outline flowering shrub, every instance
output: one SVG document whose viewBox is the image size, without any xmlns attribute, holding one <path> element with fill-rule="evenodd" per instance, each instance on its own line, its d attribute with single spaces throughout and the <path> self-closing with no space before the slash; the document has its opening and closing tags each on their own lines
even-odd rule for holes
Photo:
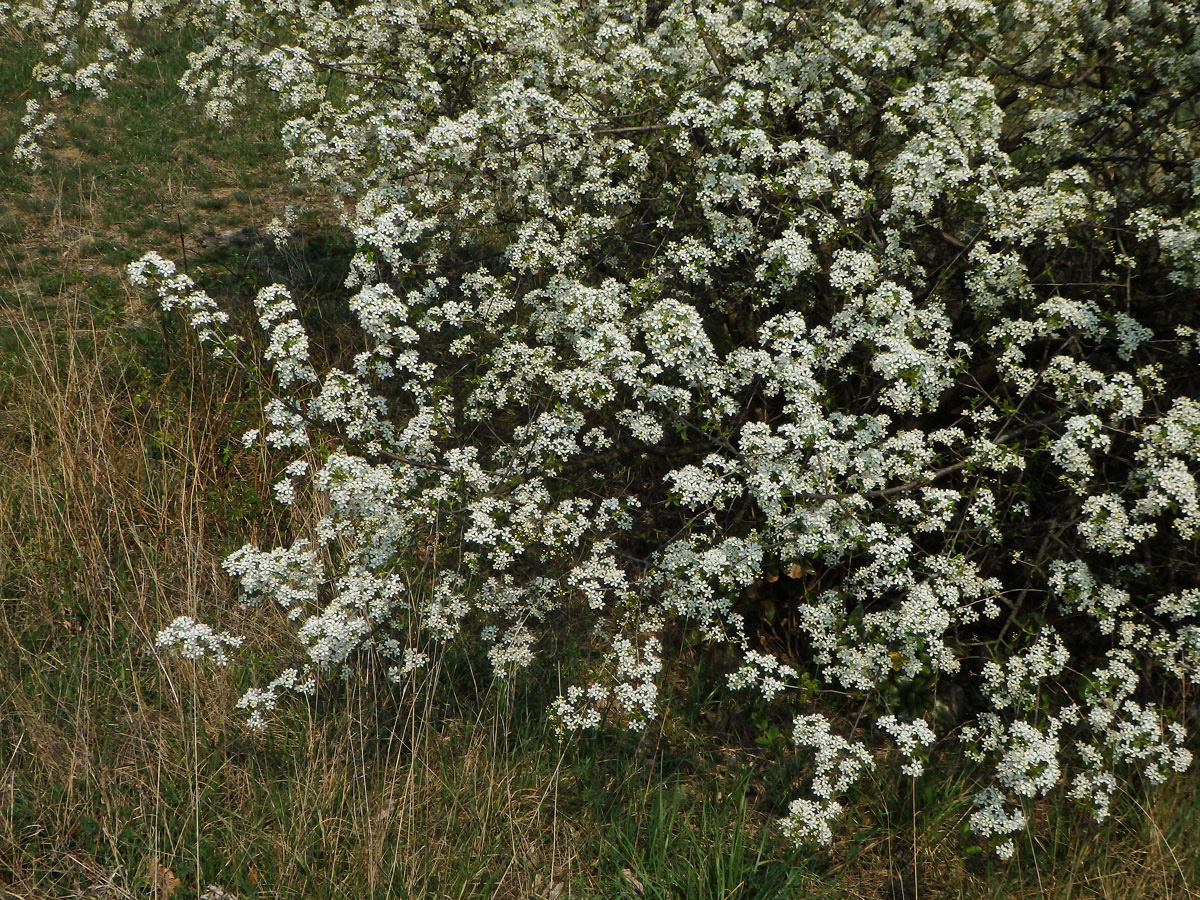
<svg viewBox="0 0 1200 900">
<path fill-rule="evenodd" d="M 286 286 L 264 286 L 256 303 L 274 395 L 253 433 L 282 456 L 276 499 L 291 504 L 306 479 L 327 508 L 309 542 L 236 551 L 226 562 L 246 601 L 285 608 L 307 661 L 242 700 L 259 726 L 285 691 L 309 691 L 322 674 L 351 674 L 363 653 L 390 660 L 397 678 L 421 668 L 432 642 L 479 640 L 501 679 L 531 663 L 554 628 L 578 630 L 593 676 L 567 688 L 549 711 L 563 730 L 651 720 L 680 647 L 728 646 L 738 655 L 727 685 L 787 713 L 815 775 L 782 824 L 788 836 L 826 842 L 858 779 L 890 748 L 914 778 L 938 740 L 957 735 L 985 768 L 970 826 L 1006 857 L 1033 801 L 1060 785 L 1100 821 L 1131 777 L 1158 782 L 1190 765 L 1178 699 L 1200 666 L 1200 378 L 1197 373 L 1200 266 L 1200 14 L 1192 0 L 881 0 L 875 3 L 678 0 L 416 0 L 377 2 L 174 0 L 16 0 L 3 14 L 47 42 L 37 77 L 51 99 L 67 87 L 100 93 L 135 55 L 132 24 L 184 29 L 198 40 L 180 87 L 217 120 L 231 124 L 251 82 L 263 84 L 290 117 L 281 134 L 292 172 L 340 198 L 357 249 L 347 282 L 363 341 L 351 365 L 320 371 Z M 169 262 L 151 253 L 129 269 L 220 353 L 241 353 L 217 304 Z M 161 634 L 191 656 L 236 644 L 182 619 Z M 33 162 L 54 113 L 31 99 L 18 155 Z"/>
</svg>

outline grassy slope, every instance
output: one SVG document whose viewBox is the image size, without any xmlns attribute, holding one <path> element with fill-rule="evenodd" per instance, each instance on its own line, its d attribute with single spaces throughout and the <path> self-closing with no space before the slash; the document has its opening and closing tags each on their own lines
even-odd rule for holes
<svg viewBox="0 0 1200 900">
<path fill-rule="evenodd" d="M 768 827 L 793 792 L 785 747 L 742 747 L 718 703 L 695 686 L 678 685 L 670 724 L 642 737 L 606 735 L 558 745 L 541 716 L 560 673 L 550 668 L 508 685 L 493 683 L 469 653 L 441 659 L 428 679 L 403 689 L 374 680 L 285 708 L 270 734 L 249 735 L 231 707 L 243 690 L 287 662 L 273 636 L 284 624 L 264 613 L 238 609 L 217 565 L 229 548 L 309 527 L 269 504 L 270 462 L 238 449 L 235 436 L 255 423 L 256 392 L 234 372 L 207 362 L 174 322 L 162 319 L 123 280 L 121 264 L 151 248 L 188 262 L 192 273 L 235 306 L 267 278 L 288 277 L 330 322 L 345 245 L 337 235 L 316 231 L 287 254 L 267 252 L 253 231 L 303 194 L 287 183 L 265 106 L 233 133 L 219 134 L 183 103 L 173 85 L 184 52 L 176 42 L 158 41 L 130 85 L 115 90 L 108 105 L 69 105 L 43 172 L 18 171 L 9 159 L 36 49 L 12 32 L 0 35 L 0 585 L 0 897 L 198 897 L 214 882 L 237 898 L 448 897 L 1186 897 L 1200 881 L 1200 787 L 1188 776 L 1152 798 L 1130 790 L 1125 824 L 1097 829 L 1063 804 L 1032 826 L 1016 863 L 994 864 L 961 836 L 970 807 L 965 768 L 950 755 L 940 780 L 912 784 L 881 768 L 841 842 L 829 853 L 793 856 Z M 227 670 L 184 664 L 155 652 L 153 633 L 180 613 L 247 635 L 249 651 Z M 327 327 L 324 342 L 335 353 L 340 335 Z M 769 755 L 783 756 L 784 767 L 764 767 Z"/>
</svg>

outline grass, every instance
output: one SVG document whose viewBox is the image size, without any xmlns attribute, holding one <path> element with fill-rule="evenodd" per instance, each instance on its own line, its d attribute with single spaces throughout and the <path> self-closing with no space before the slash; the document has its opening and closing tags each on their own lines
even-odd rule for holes
<svg viewBox="0 0 1200 900">
<path fill-rule="evenodd" d="M 881 764 L 829 851 L 796 853 L 772 829 L 805 772 L 783 745 L 747 743 L 748 729 L 697 682 L 668 690 L 674 714 L 643 735 L 604 733 L 559 743 L 542 715 L 561 674 L 550 665 L 512 682 L 492 680 L 469 647 L 446 650 L 420 678 L 398 686 L 368 671 L 363 680 L 283 707 L 271 732 L 248 733 L 232 706 L 243 691 L 287 663 L 275 637 L 286 624 L 267 613 L 239 609 L 218 566 L 223 554 L 248 540 L 272 541 L 312 526 L 270 503 L 271 463 L 237 444 L 261 400 L 239 374 L 207 360 L 190 339 L 128 288 L 120 267 L 147 249 L 188 260 L 193 273 L 234 306 L 271 278 L 285 277 L 307 301 L 330 357 L 349 352 L 337 290 L 349 250 L 343 236 L 315 231 L 291 254 L 272 253 L 255 230 L 294 197 L 269 138 L 275 123 L 264 106 L 235 134 L 218 133 L 180 100 L 173 86 L 185 48 L 177 39 L 151 38 L 153 52 L 103 110 L 81 101 L 65 117 L 44 171 L 32 176 L 7 161 L 36 50 L 12 33 L 0 35 L 0 101 L 9 113 L 0 141 L 0 192 L 12 202 L 0 214 L 0 898 L 219 898 L 210 884 L 237 898 L 803 898 L 1185 898 L 1200 886 L 1200 786 L 1191 775 L 1152 795 L 1133 785 L 1121 799 L 1122 823 L 1096 827 L 1059 798 L 1031 826 L 1014 863 L 998 863 L 964 835 L 973 770 L 950 748 L 939 761 L 938 777 L 912 783 Z M 194 665 L 158 653 L 152 635 L 181 613 L 248 636 L 248 651 L 226 670 Z"/>
</svg>

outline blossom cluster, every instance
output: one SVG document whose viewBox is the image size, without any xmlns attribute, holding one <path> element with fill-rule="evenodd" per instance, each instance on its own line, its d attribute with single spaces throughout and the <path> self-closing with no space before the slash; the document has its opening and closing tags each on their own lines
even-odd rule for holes
<svg viewBox="0 0 1200 900">
<path fill-rule="evenodd" d="M 222 632 L 216 632 L 209 626 L 187 616 L 180 616 L 158 633 L 155 644 L 159 647 L 176 651 L 185 659 L 196 660 L 209 657 L 219 666 L 227 665 L 229 659 L 227 651 L 241 646 L 244 641 L 241 637 Z"/>
</svg>

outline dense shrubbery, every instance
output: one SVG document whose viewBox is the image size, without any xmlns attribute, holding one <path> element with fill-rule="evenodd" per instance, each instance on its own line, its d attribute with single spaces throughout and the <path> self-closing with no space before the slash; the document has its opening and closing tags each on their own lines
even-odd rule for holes
<svg viewBox="0 0 1200 900">
<path fill-rule="evenodd" d="M 83 7 L 49 1 L 13 4 L 6 15 L 46 39 L 45 85 L 99 91 L 135 53 L 124 36 L 135 20 L 202 35 L 181 87 L 232 127 L 250 84 L 265 85 L 291 117 L 282 134 L 294 173 L 342 199 L 357 248 L 348 282 L 364 343 L 339 369 L 313 365 L 299 313 L 285 286 L 264 286 L 256 302 L 275 391 L 259 439 L 283 455 L 277 499 L 292 503 L 305 479 L 328 510 L 311 538 L 282 548 L 242 548 L 226 560 L 247 601 L 286 608 L 308 660 L 241 701 L 260 726 L 283 693 L 353 669 L 363 653 L 388 658 L 397 677 L 420 668 L 437 642 L 481 640 L 499 678 L 529 663 L 552 630 L 571 629 L 594 674 L 566 690 L 550 711 L 563 729 L 647 722 L 681 646 L 734 649 L 727 684 L 787 712 L 795 743 L 813 756 L 812 780 L 782 824 L 794 839 L 825 841 L 857 779 L 890 746 L 916 778 L 936 740 L 954 734 L 989 766 L 970 824 L 1006 856 L 1031 802 L 1059 785 L 1100 820 L 1121 783 L 1186 769 L 1183 696 L 1200 662 L 1198 306 L 1200 281 L 1200 12 L 1190 0 L 747 3 L 595 1 L 349 3 L 125 0 Z M 226 329 L 227 315 L 170 262 L 151 254 L 130 268 L 222 353 L 254 358 Z M 189 656 L 224 655 L 237 641 L 182 618 L 159 636 Z M 19 156 L 35 162 L 47 112 L 32 100 Z"/>
</svg>

